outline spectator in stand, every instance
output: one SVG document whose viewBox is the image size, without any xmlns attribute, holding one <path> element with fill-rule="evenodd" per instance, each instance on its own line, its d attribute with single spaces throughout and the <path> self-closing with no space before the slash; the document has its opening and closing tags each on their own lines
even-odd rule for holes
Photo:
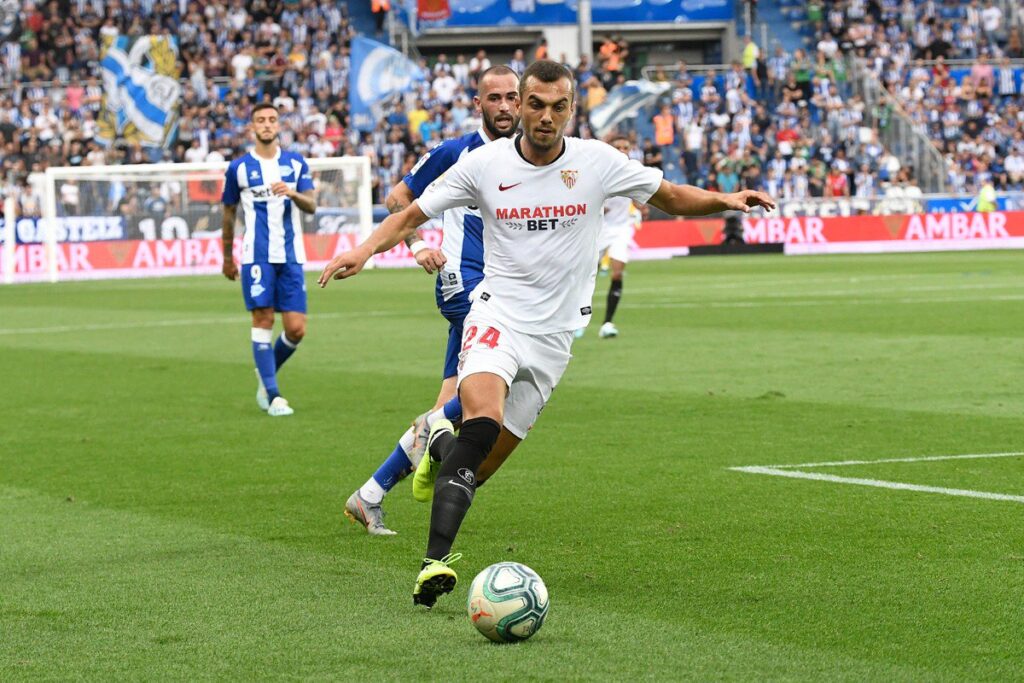
<svg viewBox="0 0 1024 683">
<path fill-rule="evenodd" d="M 472 94 L 476 93 L 478 81 L 482 73 L 491 67 L 491 63 L 485 50 L 480 49 L 474 57 L 469 61 L 470 83 Z"/>
<path fill-rule="evenodd" d="M 834 166 L 829 171 L 826 179 L 825 188 L 825 197 L 833 198 L 838 197 L 850 197 L 850 190 L 847 175 Z"/>
<path fill-rule="evenodd" d="M 524 54 L 522 49 L 516 49 L 514 52 L 512 57 L 508 63 L 508 66 L 520 76 L 525 71 L 526 65 Z"/>
<path fill-rule="evenodd" d="M 993 0 L 986 0 L 984 9 L 980 12 L 981 25 L 986 39 L 990 45 L 995 45 L 1000 41 L 1002 29 L 1003 17 L 1002 10 L 994 4 Z"/>
<path fill-rule="evenodd" d="M 660 109 L 659 113 L 654 116 L 652 121 L 654 126 L 654 138 L 655 144 L 663 148 L 674 146 L 675 140 L 675 117 L 669 104 L 663 104 Z"/>
<path fill-rule="evenodd" d="M 757 62 L 761 55 L 760 47 L 747 34 L 744 38 L 744 46 L 742 52 L 742 68 L 749 74 L 754 75 Z"/>
<path fill-rule="evenodd" d="M 548 55 L 549 53 L 547 39 L 545 38 L 541 38 L 536 49 L 535 48 L 533 61 L 548 59 Z M 563 63 L 565 62 L 564 55 L 563 56 Z"/>
<path fill-rule="evenodd" d="M 979 97 L 984 92 L 990 96 L 993 89 L 995 80 L 993 66 L 989 63 L 987 53 L 984 52 L 978 56 L 978 61 L 972 67 L 970 71 L 970 77 L 974 86 L 979 92 Z"/>
<path fill-rule="evenodd" d="M 624 41 L 612 35 L 608 35 L 599 49 L 599 59 L 601 68 L 604 74 L 603 82 L 606 89 L 610 90 L 618 76 L 622 72 L 624 60 L 628 57 L 628 50 Z"/>
<path fill-rule="evenodd" d="M 376 28 L 378 36 L 382 36 L 387 14 L 391 10 L 390 0 L 371 0 L 371 9 L 376 21 Z"/>
</svg>

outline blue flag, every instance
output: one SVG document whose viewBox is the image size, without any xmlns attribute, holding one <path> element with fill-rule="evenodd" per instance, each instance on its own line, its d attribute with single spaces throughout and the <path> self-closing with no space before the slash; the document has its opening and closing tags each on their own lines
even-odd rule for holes
<svg viewBox="0 0 1024 683">
<path fill-rule="evenodd" d="M 105 39 L 100 63 L 104 94 L 99 120 L 99 141 L 109 144 L 119 137 L 152 148 L 170 147 L 176 136 L 181 96 L 181 87 L 178 82 L 178 52 L 177 39 L 158 36 L 143 36 L 133 41 L 123 35 L 113 39 Z"/>
<path fill-rule="evenodd" d="M 670 87 L 668 83 L 657 83 L 646 81 L 627 81 L 623 84 L 615 87 L 609 92 L 604 102 L 592 110 L 590 117 L 590 124 L 595 137 L 602 138 L 619 123 L 636 115 L 639 110 L 657 102 L 660 97 L 668 91 Z"/>
<path fill-rule="evenodd" d="M 416 82 L 427 77 L 417 64 L 393 48 L 362 37 L 355 37 L 351 43 L 351 63 L 349 89 L 351 123 L 357 130 L 372 131 L 380 117 L 379 104 L 392 96 L 409 91 Z"/>
</svg>

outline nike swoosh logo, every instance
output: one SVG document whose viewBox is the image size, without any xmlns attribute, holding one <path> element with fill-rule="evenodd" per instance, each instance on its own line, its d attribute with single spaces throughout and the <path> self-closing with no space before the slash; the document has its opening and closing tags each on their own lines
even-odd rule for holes
<svg viewBox="0 0 1024 683">
<path fill-rule="evenodd" d="M 499 184 L 499 191 L 505 191 L 513 188 L 521 184 L 521 182 L 519 182 L 514 184 L 506 186 L 502 184 Z"/>
</svg>

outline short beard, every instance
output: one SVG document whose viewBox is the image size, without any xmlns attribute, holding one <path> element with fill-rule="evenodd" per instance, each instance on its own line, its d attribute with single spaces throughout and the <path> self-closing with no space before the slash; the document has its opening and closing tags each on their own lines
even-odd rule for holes
<svg viewBox="0 0 1024 683">
<path fill-rule="evenodd" d="M 488 132 L 492 139 L 505 138 L 509 138 L 514 135 L 518 127 L 518 123 L 514 117 L 512 119 L 513 126 L 512 124 L 507 132 L 499 131 L 494 120 L 485 115 L 482 115 L 483 124 L 486 131 Z"/>
<path fill-rule="evenodd" d="M 535 139 L 528 130 L 524 130 L 524 133 L 531 146 L 538 150 L 547 151 L 554 148 L 556 145 L 560 145 L 562 141 L 562 136 L 556 134 L 552 137 L 550 142 L 541 142 Z"/>
<path fill-rule="evenodd" d="M 276 140 L 278 136 L 276 134 L 270 136 L 269 139 L 265 139 L 258 135 L 256 135 L 256 139 L 259 143 L 264 144 L 268 144 Z"/>
</svg>

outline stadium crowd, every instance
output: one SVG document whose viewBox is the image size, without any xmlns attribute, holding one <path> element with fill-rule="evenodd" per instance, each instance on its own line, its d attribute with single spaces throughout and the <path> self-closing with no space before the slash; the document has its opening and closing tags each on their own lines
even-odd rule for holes
<svg viewBox="0 0 1024 683">
<path fill-rule="evenodd" d="M 878 0 L 813 0 L 796 11 L 798 17 L 803 11 L 818 57 L 845 52 L 864 60 L 869 72 L 888 91 L 890 105 L 901 107 L 918 131 L 928 136 L 945 156 L 948 168 L 948 186 L 951 192 L 973 194 L 989 181 L 999 190 L 1024 190 L 1024 99 L 1019 64 L 1015 67 L 1010 61 L 1024 59 L 1024 39 L 1020 27 L 1008 25 L 1008 19 L 993 0 L 910 0 L 882 2 Z M 972 64 L 950 67 L 949 60 L 971 60 Z"/>
<path fill-rule="evenodd" d="M 810 48 L 787 54 L 780 46 L 765 52 L 747 38 L 741 58 L 722 73 L 692 73 L 684 63 L 652 77 L 670 86 L 646 136 L 630 125 L 631 155 L 649 164 L 675 169 L 688 181 L 728 192 L 741 187 L 765 190 L 783 199 L 843 196 L 871 197 L 890 192 L 915 191 L 913 170 L 880 144 L 879 133 L 891 120 L 897 101 L 950 158 L 950 184 L 958 191 L 973 192 L 989 178 L 1001 189 L 1024 189 L 1024 103 L 1019 82 L 1006 78 L 1007 59 L 1022 56 L 1020 32 L 994 19 L 991 0 L 946 1 L 812 0 L 797 11 L 811 31 Z M 184 14 L 171 0 L 53 0 L 36 4 L 25 2 L 19 32 L 0 44 L 0 82 L 17 86 L 0 90 L 0 170 L 8 182 L 49 166 L 155 161 L 139 144 L 100 145 L 97 137 L 102 91 L 98 64 L 103 41 L 119 35 L 172 34 L 179 38 L 182 105 L 176 145 L 164 151 L 163 161 L 225 160 L 246 146 L 245 129 L 252 102 L 271 99 L 281 110 L 283 146 L 313 158 L 355 153 L 373 158 L 377 202 L 426 149 L 446 137 L 477 127 L 471 101 L 479 74 L 493 63 L 485 50 L 420 61 L 428 75 L 404 101 L 388 108 L 374 131 L 362 133 L 349 127 L 347 92 L 350 38 L 355 34 L 344 5 L 313 0 L 190 1 Z M 607 35 L 593 59 L 571 65 L 580 90 L 576 135 L 591 136 L 589 115 L 615 85 L 638 75 L 627 40 Z M 847 54 L 860 56 L 892 95 L 887 104 L 869 109 L 850 87 Z M 508 63 L 520 72 L 530 60 L 549 56 L 546 43 L 515 51 Z M 943 61 L 962 56 L 978 57 L 970 73 L 957 85 Z M 921 59 L 938 59 L 926 67 Z"/>
</svg>

